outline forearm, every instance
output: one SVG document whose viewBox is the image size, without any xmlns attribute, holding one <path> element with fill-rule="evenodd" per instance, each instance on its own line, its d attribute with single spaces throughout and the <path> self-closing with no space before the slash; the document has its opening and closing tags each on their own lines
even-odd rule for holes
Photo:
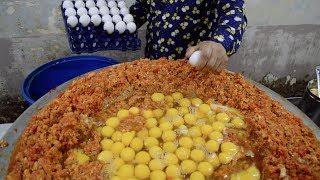
<svg viewBox="0 0 320 180">
<path fill-rule="evenodd" d="M 147 16 L 149 9 L 149 5 L 148 5 L 146 0 L 137 0 L 130 8 L 130 12 L 133 16 L 136 24 L 138 29 L 139 28 L 147 21 Z"/>
<path fill-rule="evenodd" d="M 214 32 L 211 40 L 222 44 L 226 50 L 228 56 L 230 56 L 236 52 L 239 49 L 245 29 L 246 29 L 247 21 L 246 17 L 244 13 L 244 0 L 234 0 L 236 1 L 228 0 L 217 0 L 217 12 L 216 16 L 217 16 L 216 28 Z"/>
</svg>

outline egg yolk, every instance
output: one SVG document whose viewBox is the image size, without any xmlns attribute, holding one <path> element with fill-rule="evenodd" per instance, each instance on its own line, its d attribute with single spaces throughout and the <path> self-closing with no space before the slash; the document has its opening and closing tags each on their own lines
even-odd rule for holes
<svg viewBox="0 0 320 180">
<path fill-rule="evenodd" d="M 141 106 L 134 106 L 127 109 L 119 109 L 116 113 L 106 117 L 105 125 L 96 128 L 102 138 L 100 144 L 102 151 L 96 156 L 96 160 L 110 165 L 109 179 L 149 179 L 154 180 L 179 179 L 202 180 L 211 178 L 214 171 L 221 165 L 226 165 L 234 161 L 237 154 L 242 148 L 224 136 L 228 128 L 241 129 L 246 128 L 244 118 L 240 113 L 232 108 L 218 109 L 208 101 L 204 101 L 196 97 L 191 98 L 185 97 L 179 92 L 175 92 L 169 95 L 159 92 L 155 92 L 150 97 L 153 106 L 159 104 L 155 109 L 139 109 Z M 144 119 L 144 127 L 137 131 L 122 131 L 120 125 L 125 118 L 138 116 Z M 260 172 L 254 165 L 244 170 L 230 175 L 231 180 L 240 179 L 260 179 Z M 75 158 L 79 164 L 87 163 L 92 159 L 82 151 L 78 149 L 75 153 Z"/>
</svg>

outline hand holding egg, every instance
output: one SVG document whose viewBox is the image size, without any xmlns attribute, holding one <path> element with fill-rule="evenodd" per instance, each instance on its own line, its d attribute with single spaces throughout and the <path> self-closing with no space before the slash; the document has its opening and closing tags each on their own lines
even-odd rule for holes
<svg viewBox="0 0 320 180">
<path fill-rule="evenodd" d="M 211 41 L 203 41 L 198 44 L 199 45 L 193 46 L 188 48 L 186 54 L 186 58 L 189 58 L 189 61 L 192 66 L 194 66 L 199 69 L 203 69 L 203 68 L 207 67 L 215 71 L 220 71 L 226 67 L 228 60 L 228 56 L 227 56 L 225 48 L 219 43 L 218 43 Z"/>
<path fill-rule="evenodd" d="M 189 62 L 192 66 L 196 66 L 200 61 L 201 55 L 201 51 L 197 51 L 193 52 L 191 56 L 189 58 Z"/>
</svg>

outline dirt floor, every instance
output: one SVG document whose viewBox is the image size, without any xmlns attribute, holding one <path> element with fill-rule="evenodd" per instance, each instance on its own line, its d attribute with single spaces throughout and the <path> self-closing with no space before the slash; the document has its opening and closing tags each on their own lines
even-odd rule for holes
<svg viewBox="0 0 320 180">
<path fill-rule="evenodd" d="M 260 81 L 260 83 L 271 89 L 276 92 L 282 96 L 286 98 L 293 97 L 302 97 L 304 94 L 308 81 L 298 81 L 294 84 L 290 85 L 289 83 L 286 83 L 286 78 L 281 78 L 283 79 L 279 79 L 271 83 L 269 83 L 263 80 L 264 81 Z"/>
<path fill-rule="evenodd" d="M 23 100 L 23 99 L 17 96 L 13 97 L 9 96 L 2 96 L 4 97 L 0 97 L 0 124 L 5 123 L 11 123 L 15 121 L 17 117 L 19 117 L 22 112 L 24 112 L 25 108 L 26 110 L 28 106 Z"/>
</svg>

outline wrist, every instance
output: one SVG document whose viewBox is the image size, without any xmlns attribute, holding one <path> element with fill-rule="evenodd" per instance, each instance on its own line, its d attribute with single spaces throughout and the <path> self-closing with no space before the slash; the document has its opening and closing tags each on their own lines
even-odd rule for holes
<svg viewBox="0 0 320 180">
<path fill-rule="evenodd" d="M 225 41 L 221 42 L 221 39 L 217 37 L 215 37 L 210 40 L 210 41 L 217 44 L 217 46 L 218 46 L 222 49 L 224 50 L 227 55 L 227 56 L 231 56 L 233 53 L 228 49 L 229 45 L 228 46 L 227 41 Z"/>
</svg>

